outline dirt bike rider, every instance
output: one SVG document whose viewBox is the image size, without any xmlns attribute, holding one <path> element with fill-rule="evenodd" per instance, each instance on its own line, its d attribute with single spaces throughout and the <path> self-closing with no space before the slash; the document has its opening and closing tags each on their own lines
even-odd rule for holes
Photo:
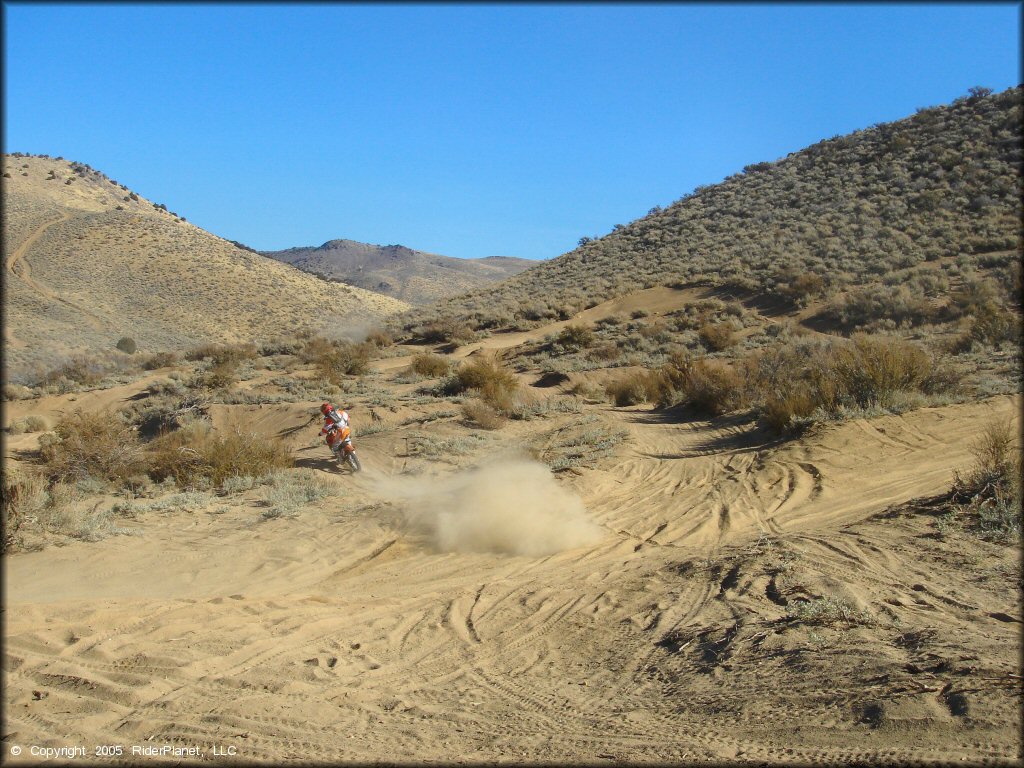
<svg viewBox="0 0 1024 768">
<path fill-rule="evenodd" d="M 320 436 L 325 436 L 327 443 L 334 453 L 340 446 L 340 443 L 336 449 L 335 444 L 339 443 L 338 439 L 345 431 L 349 426 L 349 414 L 343 409 L 339 410 L 335 408 L 329 403 L 326 402 L 321 405 L 320 410 L 324 417 L 324 424 L 320 432 Z"/>
</svg>

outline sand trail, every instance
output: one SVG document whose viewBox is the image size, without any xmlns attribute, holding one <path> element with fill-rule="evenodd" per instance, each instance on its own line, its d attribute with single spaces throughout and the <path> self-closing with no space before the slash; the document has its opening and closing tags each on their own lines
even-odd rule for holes
<svg viewBox="0 0 1024 768">
<path fill-rule="evenodd" d="M 602 532 L 595 542 L 542 556 L 443 551 L 405 516 L 408 497 L 383 492 L 387 451 L 381 437 L 362 441 L 367 473 L 337 477 L 346 490 L 293 518 L 261 520 L 256 502 L 161 514 L 126 522 L 138 533 L 7 558 L 7 732 L 19 742 L 233 744 L 246 760 L 488 759 L 677 761 L 745 756 L 753 760 L 941 759 L 973 750 L 947 700 L 905 671 L 878 716 L 892 725 L 883 751 L 872 746 L 858 720 L 892 669 L 974 664 L 990 677 L 1001 673 L 1000 651 L 1016 641 L 1015 602 L 962 579 L 953 586 L 934 582 L 934 569 L 953 557 L 906 519 L 874 520 L 891 502 L 940 492 L 969 457 L 968 442 L 986 419 L 1016 419 L 1018 400 L 1005 398 L 830 426 L 793 443 L 776 444 L 751 427 L 729 421 L 669 423 L 641 410 L 607 410 L 601 418 L 618 418 L 631 437 L 607 469 L 567 479 Z M 816 643 L 785 623 L 787 601 L 837 596 L 882 618 L 898 616 L 881 647 L 853 626 L 847 639 L 819 629 L 840 655 L 786 649 Z M 1001 728 L 1013 699 L 969 697 L 979 754 L 1004 758 L 1020 745 Z M 305 408 L 290 403 L 252 416 L 295 431 L 296 445 L 306 445 Z M 948 654 L 939 638 L 951 631 L 976 646 L 973 663 Z M 798 740 L 779 718 L 780 708 L 805 725 Z M 222 429 L 234 424 L 225 414 L 213 414 Z M 421 477 L 444 476 L 429 465 Z M 793 678 L 794 657 L 804 671 Z"/>
</svg>

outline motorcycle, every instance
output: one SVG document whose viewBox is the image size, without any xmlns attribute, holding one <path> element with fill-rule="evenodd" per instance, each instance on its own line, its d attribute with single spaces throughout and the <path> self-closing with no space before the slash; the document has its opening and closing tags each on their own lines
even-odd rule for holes
<svg viewBox="0 0 1024 768">
<path fill-rule="evenodd" d="M 353 472 L 361 472 L 361 465 L 354 448 L 351 437 L 351 430 L 349 426 L 342 426 L 328 432 L 326 439 L 327 443 L 339 464 L 343 466 L 347 464 Z"/>
</svg>

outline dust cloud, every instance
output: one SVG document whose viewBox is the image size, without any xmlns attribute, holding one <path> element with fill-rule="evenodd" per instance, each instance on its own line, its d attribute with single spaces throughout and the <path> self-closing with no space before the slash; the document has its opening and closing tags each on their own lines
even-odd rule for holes
<svg viewBox="0 0 1024 768">
<path fill-rule="evenodd" d="M 391 479 L 382 491 L 402 505 L 406 521 L 412 528 L 428 535 L 439 550 L 451 552 L 485 552 L 529 556 L 544 556 L 593 543 L 602 536 L 602 529 L 588 519 L 583 502 L 576 494 L 558 484 L 547 467 L 538 463 L 521 459 L 496 462 L 446 477 Z"/>
</svg>

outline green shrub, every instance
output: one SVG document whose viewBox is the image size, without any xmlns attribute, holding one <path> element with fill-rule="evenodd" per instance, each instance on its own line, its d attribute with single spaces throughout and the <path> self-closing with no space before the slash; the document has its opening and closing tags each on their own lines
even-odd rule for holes
<svg viewBox="0 0 1024 768">
<path fill-rule="evenodd" d="M 117 341 L 116 346 L 117 349 L 128 354 L 133 354 L 136 352 L 137 348 L 136 342 L 130 337 L 122 337 Z"/>
</svg>

